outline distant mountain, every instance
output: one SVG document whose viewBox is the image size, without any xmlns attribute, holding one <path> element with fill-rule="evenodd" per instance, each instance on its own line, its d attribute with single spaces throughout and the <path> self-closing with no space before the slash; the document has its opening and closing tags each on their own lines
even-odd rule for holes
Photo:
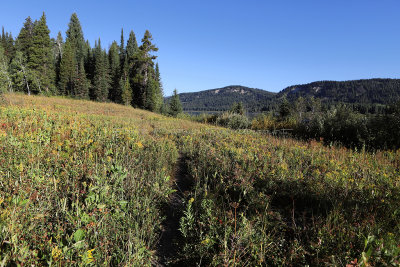
<svg viewBox="0 0 400 267">
<path fill-rule="evenodd" d="M 277 98 L 285 97 L 290 101 L 296 100 L 299 97 L 313 97 L 321 99 L 322 102 L 329 103 L 335 103 L 339 102 L 363 104 L 389 104 L 400 100 L 400 79 L 365 79 L 361 80 L 339 81 L 318 81 L 307 84 L 290 86 L 286 88 L 277 94 Z"/>
<path fill-rule="evenodd" d="M 233 103 L 238 102 L 242 102 L 248 112 L 252 112 L 259 111 L 267 106 L 274 101 L 276 93 L 269 92 L 264 90 L 245 87 L 246 86 L 233 85 L 225 87 L 190 93 L 181 93 L 179 95 L 184 111 L 188 112 L 193 111 L 197 112 L 208 111 L 222 111 L 229 110 Z"/>
<path fill-rule="evenodd" d="M 291 103 L 300 97 L 307 98 L 312 97 L 320 99 L 322 103 L 331 104 L 340 102 L 365 105 L 378 104 L 386 105 L 400 101 L 400 79 L 363 79 L 361 80 L 339 81 L 318 81 L 306 84 L 289 86 L 278 93 L 269 92 L 264 90 L 235 85 L 214 89 L 190 93 L 184 93 L 178 94 L 182 103 L 184 111 L 191 113 L 208 112 L 215 112 L 229 110 L 233 103 L 238 102 L 242 102 L 248 112 L 253 113 L 270 110 L 278 107 L 280 102 L 285 96 Z"/>
</svg>

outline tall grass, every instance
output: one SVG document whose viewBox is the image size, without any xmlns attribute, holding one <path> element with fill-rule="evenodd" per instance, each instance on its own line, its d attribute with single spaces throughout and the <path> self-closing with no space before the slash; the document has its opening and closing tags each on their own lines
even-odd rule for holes
<svg viewBox="0 0 400 267">
<path fill-rule="evenodd" d="M 293 266 L 306 265 L 315 266 L 357 264 L 368 266 L 380 265 L 395 266 L 399 264 L 400 246 L 400 151 L 385 151 L 374 153 L 327 147 L 315 141 L 305 143 L 288 138 L 282 139 L 259 134 L 246 130 L 234 131 L 167 117 L 119 105 L 67 99 L 6 94 L 0 112 L 0 263 L 7 265 L 147 265 L 157 264 L 156 251 L 163 219 L 163 210 L 173 189 L 172 176 L 179 153 L 186 164 L 195 185 L 187 197 L 180 226 L 184 245 L 178 258 L 183 262 L 205 266 Z"/>
</svg>

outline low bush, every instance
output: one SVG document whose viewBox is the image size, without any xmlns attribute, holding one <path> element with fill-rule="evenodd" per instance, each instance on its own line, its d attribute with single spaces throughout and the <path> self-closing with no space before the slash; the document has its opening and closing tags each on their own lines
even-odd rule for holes
<svg viewBox="0 0 400 267">
<path fill-rule="evenodd" d="M 248 119 L 245 115 L 241 115 L 241 114 L 227 112 L 222 114 L 216 119 L 216 123 L 221 126 L 233 129 L 245 129 L 249 127 L 250 123 Z"/>
</svg>

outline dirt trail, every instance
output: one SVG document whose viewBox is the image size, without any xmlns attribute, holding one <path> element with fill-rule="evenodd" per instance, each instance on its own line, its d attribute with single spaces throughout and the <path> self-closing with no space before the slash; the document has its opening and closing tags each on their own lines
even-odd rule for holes
<svg viewBox="0 0 400 267">
<path fill-rule="evenodd" d="M 179 224 L 181 218 L 185 207 L 184 202 L 185 193 L 187 194 L 191 187 L 193 182 L 188 172 L 184 157 L 181 154 L 177 161 L 172 179 L 176 192 L 171 195 L 168 205 L 164 209 L 166 218 L 162 226 L 163 228 L 157 251 L 157 255 L 160 260 L 155 266 L 183 266 L 178 253 L 181 251 L 183 245 L 181 232 L 179 230 L 180 225 Z"/>
</svg>

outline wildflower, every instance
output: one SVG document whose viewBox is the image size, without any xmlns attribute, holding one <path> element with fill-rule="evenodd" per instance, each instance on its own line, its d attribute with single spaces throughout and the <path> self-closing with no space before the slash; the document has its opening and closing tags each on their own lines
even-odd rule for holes
<svg viewBox="0 0 400 267">
<path fill-rule="evenodd" d="M 205 245 L 209 243 L 210 242 L 209 238 L 207 238 L 201 242 L 204 246 Z"/>
<path fill-rule="evenodd" d="M 92 250 L 88 250 L 87 253 L 87 258 L 86 263 L 90 263 L 94 261 L 93 255 L 92 254 L 95 249 L 90 249 Z"/>
<path fill-rule="evenodd" d="M 189 201 L 190 204 L 194 202 L 194 198 L 192 197 Z"/>
<path fill-rule="evenodd" d="M 22 172 L 23 172 L 24 168 L 23 163 L 22 165 L 22 161 L 18 167 L 19 171 Z"/>
<path fill-rule="evenodd" d="M 135 144 L 140 148 L 143 148 L 143 145 L 140 141 Z"/>
<path fill-rule="evenodd" d="M 61 259 L 62 254 L 62 250 L 57 246 L 56 248 L 55 246 L 52 250 L 51 254 L 54 261 L 59 261 L 57 260 Z"/>
</svg>

